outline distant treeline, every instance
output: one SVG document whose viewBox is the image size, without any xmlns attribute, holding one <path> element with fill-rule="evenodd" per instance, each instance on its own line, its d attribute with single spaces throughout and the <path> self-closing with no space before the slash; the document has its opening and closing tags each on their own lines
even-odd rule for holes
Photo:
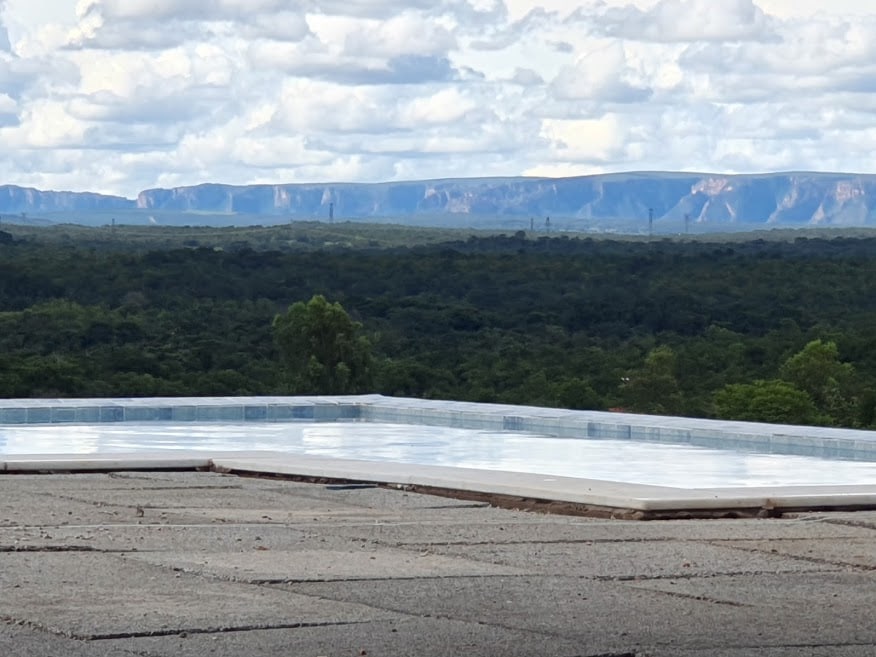
<svg viewBox="0 0 876 657">
<path fill-rule="evenodd" d="M 320 295 L 343 306 L 370 346 L 369 371 L 350 391 L 451 399 L 869 427 L 874 424 L 876 384 L 876 239 L 801 239 L 791 242 L 749 241 L 724 245 L 673 241 L 637 242 L 564 237 L 529 239 L 522 233 L 410 248 L 332 249 L 295 253 L 249 249 L 175 248 L 143 252 L 28 239 L 0 238 L 0 397 L 278 394 L 289 392 L 333 392 L 289 369 L 308 365 L 284 355 L 273 321 L 293 304 Z"/>
</svg>

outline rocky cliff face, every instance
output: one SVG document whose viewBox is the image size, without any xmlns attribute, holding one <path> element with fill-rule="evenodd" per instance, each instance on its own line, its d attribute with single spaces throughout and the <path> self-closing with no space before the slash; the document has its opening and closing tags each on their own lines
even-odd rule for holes
<svg viewBox="0 0 876 657">
<path fill-rule="evenodd" d="M 91 193 L 43 191 L 31 188 L 25 188 L 12 185 L 0 185 L 0 214 L 41 213 L 48 213 L 72 211 L 131 209 L 135 207 L 134 201 L 125 198 Z"/>
<path fill-rule="evenodd" d="M 0 187 L 0 213 L 122 210 L 261 215 L 280 222 L 293 218 L 327 219 L 331 212 L 336 219 L 398 218 L 427 216 L 435 218 L 468 215 L 476 225 L 477 217 L 510 218 L 565 219 L 570 226 L 595 225 L 605 228 L 646 224 L 651 213 L 656 229 L 688 223 L 717 229 L 742 226 L 867 225 L 876 222 L 876 175 L 793 173 L 750 175 L 656 173 L 615 174 L 557 179 L 532 178 L 460 179 L 371 184 L 302 184 L 238 186 L 210 184 L 170 189 L 154 189 L 141 192 L 135 201 L 96 194 L 41 191 L 10 186 Z M 190 223 L 200 223 L 194 215 Z"/>
</svg>

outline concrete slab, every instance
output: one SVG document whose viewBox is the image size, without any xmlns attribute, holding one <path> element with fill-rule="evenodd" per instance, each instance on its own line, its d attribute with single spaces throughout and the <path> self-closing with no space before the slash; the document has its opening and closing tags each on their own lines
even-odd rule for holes
<svg viewBox="0 0 876 657">
<path fill-rule="evenodd" d="M 130 471 L 120 470 L 107 473 L 77 473 L 75 478 L 53 476 L 49 474 L 17 474 L 10 478 L 14 483 L 14 489 L 19 492 L 32 491 L 46 494 L 71 491 L 93 490 L 131 490 L 161 488 L 224 488 L 231 487 L 240 488 L 240 478 L 232 476 L 219 476 L 215 473 L 206 471 L 202 472 L 187 470 L 179 472 L 171 471 Z"/>
<path fill-rule="evenodd" d="M 295 498 L 346 504 L 357 507 L 368 508 L 378 508 L 385 512 L 392 509 L 455 509 L 465 510 L 477 507 L 489 507 L 488 503 L 474 503 L 470 501 L 412 493 L 396 487 L 381 487 L 375 484 L 347 484 L 340 482 L 314 483 L 269 477 L 246 477 L 248 489 L 268 490 L 283 495 L 293 494 Z M 227 475 L 228 479 L 236 481 L 242 478 L 234 475 Z M 167 474 L 186 474 L 184 473 L 163 473 Z"/>
<path fill-rule="evenodd" d="M 171 452 L 161 453 L 113 454 L 100 454 L 74 455 L 66 454 L 50 455 L 4 455 L 5 473 L 36 472 L 69 472 L 126 470 L 199 469 L 208 469 L 210 465 L 210 458 L 208 454 L 199 455 L 191 452 L 179 454 Z"/>
<path fill-rule="evenodd" d="M 329 542 L 326 537 L 303 529 L 298 530 L 279 525 L 248 524 L 244 525 L 224 524 L 189 525 L 171 524 L 127 525 L 123 524 L 77 525 L 58 527 L 12 527 L 0 533 L 0 550 L 74 549 L 109 552 L 184 551 L 189 553 L 212 552 L 251 552 L 264 549 L 277 550 L 305 546 L 315 548 L 328 545 L 349 547 L 356 540 L 340 536 Z"/>
<path fill-rule="evenodd" d="M 827 514 L 799 514 L 799 519 L 818 521 L 836 525 L 841 525 L 865 528 L 876 530 L 876 511 L 863 510 L 855 512 L 834 512 Z"/>
<path fill-rule="evenodd" d="M 530 574 L 561 575 L 576 577 L 628 579 L 647 578 L 713 576 L 720 573 L 744 574 L 838 570 L 838 565 L 791 558 L 764 551 L 743 550 L 691 541 L 649 541 L 646 546 L 632 542 L 615 542 L 536 543 L 487 545 L 481 546 L 471 558 L 490 564 L 499 564 L 527 570 Z M 466 545 L 448 546 L 422 546 L 423 550 L 440 554 L 460 556 L 472 553 L 471 547 Z M 643 554 L 648 556 L 643 562 Z"/>
<path fill-rule="evenodd" d="M 59 636 L 33 627 L 0 623 L 0 653 L 5 657 L 41 657 L 45 656 L 72 657 L 134 657 L 139 653 L 133 652 L 130 640 L 106 643 L 77 640 Z"/>
<path fill-rule="evenodd" d="M 176 636 L 137 639 L 133 644 L 137 650 L 152 657 L 202 657 L 206 655 L 219 655 L 257 657 L 273 657 L 281 655 L 356 657 L 361 655 L 371 657 L 446 657 L 450 655 L 464 655 L 468 657 L 546 657 L 580 657 L 588 654 L 577 641 L 473 623 L 434 618 L 404 618 L 394 622 L 377 622 L 339 627 L 310 627 L 293 630 L 269 630 L 257 632 L 236 632 L 205 636 L 189 635 L 183 638 Z"/>
<path fill-rule="evenodd" d="M 307 550 L 281 551 L 264 549 L 256 552 L 216 553 L 185 553 L 165 552 L 130 555 L 130 558 L 179 571 L 256 583 L 382 579 L 404 580 L 421 578 L 482 577 L 501 575 L 524 574 L 524 569 L 423 552 L 415 552 L 383 548 L 378 551 L 363 546 L 357 550 Z"/>
<path fill-rule="evenodd" d="M 7 487 L 3 486 L 3 493 L 0 497 L 0 528 L 16 526 L 60 526 L 74 524 L 101 524 L 121 515 L 133 518 L 136 512 L 134 506 L 126 509 L 110 508 L 97 503 L 67 499 L 62 496 L 47 494 L 32 494 L 15 490 L 15 486 Z"/>
<path fill-rule="evenodd" d="M 213 466 L 218 470 L 239 473 L 268 473 L 293 476 L 395 484 L 402 486 L 421 486 L 439 489 L 487 493 L 525 498 L 568 501 L 617 508 L 647 508 L 647 500 L 663 498 L 680 490 L 663 487 L 523 473 L 494 471 L 465 468 L 331 458 L 306 455 L 289 455 L 281 453 L 267 453 L 258 455 L 236 455 L 213 459 Z"/>
<path fill-rule="evenodd" d="M 794 655 L 857 657 L 876 654 L 876 631 L 871 615 L 876 601 L 876 566 L 866 548 L 874 535 L 873 513 L 809 514 L 798 518 L 721 521 L 630 522 L 547 515 L 474 506 L 400 490 L 357 489 L 334 491 L 321 485 L 193 473 L 190 487 L 185 473 L 161 473 L 156 483 L 146 473 L 36 477 L 0 476 L 0 500 L 14 500 L 19 525 L 0 527 L 0 655 L 15 654 L 3 644 L 31 647 L 30 655 L 135 655 L 139 657 L 271 655 L 413 655 L 430 657 L 449 654 L 672 657 L 787 657 Z M 124 486 L 130 486 L 130 502 L 152 494 L 185 510 L 196 500 L 206 517 L 198 519 L 170 513 L 159 523 L 131 513 L 92 523 L 75 524 L 36 513 L 28 523 L 28 509 L 47 500 L 58 507 L 87 498 L 93 510 L 126 510 Z M 208 506 L 228 504 L 251 520 L 242 524 L 213 522 L 224 510 Z M 292 522 L 256 517 L 264 509 L 294 512 Z M 343 516 L 369 509 L 384 518 Z M 59 637 L 92 637 L 88 643 Z"/>
<path fill-rule="evenodd" d="M 839 567 L 856 566 L 868 568 L 876 566 L 876 534 L 863 538 L 848 538 L 842 541 L 827 539 L 803 538 L 794 540 L 784 539 L 777 539 L 766 541 L 730 541 L 725 544 L 748 552 L 753 555 L 765 553 L 792 557 L 812 563 L 829 564 Z"/>
<path fill-rule="evenodd" d="M 757 607 L 785 613 L 789 616 L 808 614 L 818 626 L 824 626 L 822 636 L 809 639 L 810 646 L 825 643 L 876 643 L 876 623 L 870 622 L 860 623 L 856 617 L 856 610 L 862 608 L 872 609 L 876 603 L 876 574 L 870 569 L 846 569 L 838 572 L 815 572 L 801 578 L 784 578 L 779 574 L 738 575 L 734 576 L 718 575 L 710 578 L 668 579 L 627 583 L 631 587 L 643 590 L 655 591 L 728 605 Z"/>
<path fill-rule="evenodd" d="M 310 519 L 316 516 L 334 518 L 396 518 L 397 514 L 345 504 L 339 501 L 308 499 L 301 499 L 269 489 L 250 491 L 238 486 L 204 486 L 182 487 L 175 486 L 166 488 L 152 487 L 148 488 L 87 490 L 67 494 L 66 498 L 80 503 L 101 504 L 105 506 L 141 509 L 143 522 L 148 522 L 157 517 L 174 514 L 188 518 L 198 518 L 226 522 L 259 522 L 288 523 L 305 518 Z"/>
<path fill-rule="evenodd" d="M 439 517 L 431 515 L 429 524 L 408 518 L 395 522 L 374 522 L 348 523 L 332 528 L 334 534 L 373 540 L 390 546 L 421 545 L 463 545 L 471 543 L 496 544 L 572 542 L 629 542 L 672 540 L 701 540 L 716 541 L 742 539 L 821 538 L 836 540 L 844 538 L 875 538 L 876 523 L 872 529 L 852 522 L 834 523 L 823 519 L 789 522 L 783 519 L 742 519 L 693 522 L 689 520 L 670 520 L 653 523 L 585 518 L 574 518 L 508 511 L 499 515 L 495 509 L 469 509 L 467 522 L 442 513 Z"/>
<path fill-rule="evenodd" d="M 713 647 L 703 650 L 693 650 L 673 648 L 666 649 L 660 648 L 649 650 L 646 657 L 871 657 L 873 653 L 873 645 L 821 644 L 817 645 L 801 645 L 786 647 L 779 647 L 761 648 L 754 646 L 744 646 L 729 648 L 717 648 Z"/>
<path fill-rule="evenodd" d="M 577 641 L 587 650 L 583 654 L 646 654 L 650 648 L 684 648 L 705 650 L 725 646 L 746 645 L 764 647 L 794 644 L 812 645 L 826 643 L 861 642 L 858 635 L 846 636 L 847 627 L 831 626 L 834 616 L 821 618 L 802 607 L 795 609 L 766 605 L 751 597 L 743 604 L 729 604 L 657 590 L 637 589 L 624 584 L 560 577 L 518 578 L 442 579 L 425 582 L 389 581 L 365 581 L 353 586 L 343 583 L 298 584 L 289 588 L 294 591 L 340 601 L 364 603 L 394 611 L 416 611 L 423 615 L 476 622 L 498 627 L 514 628 Z"/>
<path fill-rule="evenodd" d="M 522 505 L 527 501 L 555 501 L 581 506 L 584 513 L 607 513 L 628 511 L 643 517 L 675 516 L 680 513 L 695 514 L 774 512 L 785 510 L 876 507 L 876 483 L 869 485 L 791 486 L 768 488 L 724 488 L 686 489 L 630 483 L 503 471 L 330 458 L 300 454 L 264 453 L 232 455 L 212 458 L 213 467 L 221 472 L 242 473 L 266 473 L 296 477 L 391 484 L 422 490 L 457 491 L 467 494 L 486 495 L 503 504 L 513 504 L 516 499 Z"/>
<path fill-rule="evenodd" d="M 229 629 L 292 627 L 311 624 L 344 624 L 397 618 L 396 614 L 356 604 L 339 604 L 269 588 L 237 585 L 186 576 L 182 573 L 113 555 L 88 553 L 30 553 L 0 553 L 0 589 L 14 594 L 0 597 L 0 617 L 16 622 L 29 624 L 72 638 L 93 639 L 187 632 L 213 632 Z"/>
</svg>

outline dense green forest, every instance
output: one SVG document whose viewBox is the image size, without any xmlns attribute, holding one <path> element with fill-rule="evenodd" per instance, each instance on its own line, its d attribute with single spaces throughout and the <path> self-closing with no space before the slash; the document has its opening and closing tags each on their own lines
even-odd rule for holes
<svg viewBox="0 0 876 657">
<path fill-rule="evenodd" d="M 846 426 L 873 427 L 876 396 L 876 238 L 799 238 L 788 241 L 737 238 L 732 242 L 598 240 L 580 236 L 479 235 L 418 246 L 385 245 L 390 232 L 355 243 L 314 244 L 304 232 L 294 238 L 298 249 L 280 248 L 272 236 L 258 246 L 238 236 L 218 248 L 203 240 L 128 242 L 120 236 L 98 240 L 30 229 L 0 233 L 0 397 L 207 395 L 368 392 L 407 396 Z"/>
</svg>

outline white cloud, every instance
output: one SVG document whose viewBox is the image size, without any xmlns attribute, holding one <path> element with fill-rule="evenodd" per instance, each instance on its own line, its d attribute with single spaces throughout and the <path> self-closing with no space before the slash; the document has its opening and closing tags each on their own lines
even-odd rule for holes
<svg viewBox="0 0 876 657">
<path fill-rule="evenodd" d="M 238 20 L 261 13 L 284 10 L 289 4 L 283 0 L 213 0 L 206 2 L 195 0 L 79 0 L 76 5 L 77 16 L 84 17 L 96 12 L 108 19 L 135 19 L 164 20 L 176 18 L 190 20 Z"/>
<path fill-rule="evenodd" d="M 13 98 L 6 94 L 0 92 L 0 126 L 16 125 L 18 122 L 18 104 Z"/>
<path fill-rule="evenodd" d="M 591 100 L 622 103 L 634 103 L 646 100 L 650 97 L 652 92 L 645 77 L 629 64 L 623 45 L 619 42 L 613 40 L 604 46 L 580 56 L 574 64 L 564 68 L 551 84 L 555 94 L 560 99 L 583 100 Z"/>
<path fill-rule="evenodd" d="M 424 23 L 422 16 L 412 12 L 405 12 L 382 21 L 351 22 L 344 36 L 344 52 L 351 56 L 390 57 L 402 55 L 442 55 L 455 46 L 455 39 L 448 29 L 436 23 Z"/>
<path fill-rule="evenodd" d="M 5 9 L 5 3 L 0 0 L 0 52 L 5 52 L 10 53 L 12 50 L 11 43 L 9 37 L 8 31 L 5 25 L 3 16 Z"/>
<path fill-rule="evenodd" d="M 559 175 L 635 169 L 729 170 L 810 169 L 869 170 L 876 138 L 876 6 L 853 0 L 372 0 L 35 0 L 0 0 L 0 182 L 134 194 L 142 188 L 214 181 L 243 183 L 525 174 Z"/>
<path fill-rule="evenodd" d="M 542 135 L 549 141 L 556 160 L 563 163 L 578 162 L 606 165 L 622 156 L 625 145 L 625 132 L 620 119 L 615 113 L 596 119 L 582 119 L 572 120 L 550 119 L 543 122 Z"/>
<path fill-rule="evenodd" d="M 776 41 L 776 22 L 765 14 L 753 0 L 660 0 L 645 11 L 632 5 L 603 8 L 594 15 L 585 9 L 579 9 L 572 17 L 583 22 L 592 22 L 596 31 L 615 37 L 656 42 L 725 42 Z"/>
</svg>

